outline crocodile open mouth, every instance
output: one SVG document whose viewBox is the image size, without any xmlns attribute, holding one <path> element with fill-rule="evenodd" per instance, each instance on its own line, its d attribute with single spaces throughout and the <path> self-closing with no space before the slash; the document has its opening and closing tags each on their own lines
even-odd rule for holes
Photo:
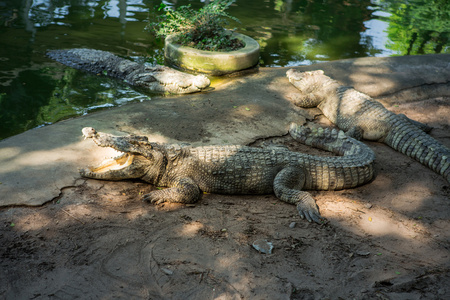
<svg viewBox="0 0 450 300">
<path fill-rule="evenodd" d="M 134 155 L 126 153 L 124 153 L 114 158 L 111 158 L 103 160 L 98 166 L 92 167 L 90 169 L 91 172 L 99 173 L 103 173 L 114 170 L 118 170 L 123 169 L 129 166 L 133 163 L 134 157 Z"/>
</svg>

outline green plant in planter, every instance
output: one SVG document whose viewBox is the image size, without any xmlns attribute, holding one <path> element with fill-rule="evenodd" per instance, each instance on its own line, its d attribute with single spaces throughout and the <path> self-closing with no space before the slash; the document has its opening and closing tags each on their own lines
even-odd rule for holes
<svg viewBox="0 0 450 300">
<path fill-rule="evenodd" d="M 193 10 L 189 5 L 185 6 L 181 6 L 176 10 L 171 9 L 162 3 L 159 7 L 158 11 L 164 10 L 165 14 L 154 17 L 156 21 L 150 22 L 146 27 L 146 29 L 155 33 L 157 37 L 165 37 L 169 35 L 176 35 L 176 42 L 182 45 L 208 51 L 230 51 L 239 49 L 245 46 L 239 39 L 231 38 L 232 33 L 224 28 L 228 23 L 228 18 L 239 23 L 239 20 L 225 12 L 233 2 L 235 0 L 216 0 L 197 11 Z"/>
</svg>

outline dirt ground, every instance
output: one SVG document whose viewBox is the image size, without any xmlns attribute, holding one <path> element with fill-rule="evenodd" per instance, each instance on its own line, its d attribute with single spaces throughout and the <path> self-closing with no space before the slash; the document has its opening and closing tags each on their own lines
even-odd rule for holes
<svg viewBox="0 0 450 300">
<path fill-rule="evenodd" d="M 141 202 L 139 197 L 155 188 L 145 183 L 136 181 L 110 182 L 80 179 L 77 185 L 65 188 L 59 197 L 40 207 L 8 207 L 0 211 L 1 230 L 0 265 L 0 298 L 7 299 L 450 299 L 450 186 L 443 178 L 420 164 L 382 144 L 370 142 L 370 146 L 377 154 L 376 170 L 378 175 L 373 182 L 359 188 L 340 191 L 311 191 L 328 223 L 320 225 L 301 220 L 294 206 L 280 202 L 274 195 L 252 196 L 205 194 L 197 204 L 152 206 Z M 436 98 L 423 101 L 387 106 L 387 108 L 433 126 L 432 135 L 450 148 L 450 99 Z M 282 143 L 296 150 L 312 151 L 286 136 L 256 142 L 254 146 L 264 143 Z M 269 254 L 260 253 L 252 247 L 253 242 L 263 239 L 273 244 L 273 252 Z M 316 122 L 327 124 L 323 117 L 317 116 Z M 310 114 L 319 113 L 314 108 Z"/>
</svg>

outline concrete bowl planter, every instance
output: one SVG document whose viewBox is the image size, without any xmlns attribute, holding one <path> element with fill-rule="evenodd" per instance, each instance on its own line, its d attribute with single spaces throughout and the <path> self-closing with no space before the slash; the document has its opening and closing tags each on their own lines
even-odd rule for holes
<svg viewBox="0 0 450 300">
<path fill-rule="evenodd" d="M 165 59 L 167 64 L 173 66 L 186 70 L 213 75 L 223 75 L 250 68 L 256 66 L 259 61 L 259 56 L 260 48 L 258 42 L 248 36 L 237 33 L 233 33 L 232 38 L 238 38 L 246 45 L 238 50 L 226 52 L 206 51 L 180 45 L 174 42 L 175 36 L 171 35 L 165 38 Z"/>
</svg>

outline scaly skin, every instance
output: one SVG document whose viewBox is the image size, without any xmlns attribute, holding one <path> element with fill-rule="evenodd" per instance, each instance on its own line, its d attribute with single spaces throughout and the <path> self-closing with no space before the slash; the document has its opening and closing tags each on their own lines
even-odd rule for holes
<svg viewBox="0 0 450 300">
<path fill-rule="evenodd" d="M 123 80 L 131 85 L 144 88 L 152 92 L 166 92 L 174 94 L 182 94 L 198 92 L 207 88 L 210 84 L 209 79 L 203 75 L 192 75 L 178 71 L 164 66 L 150 67 L 124 59 L 105 51 L 89 49 L 83 49 L 52 50 L 46 54 L 51 58 L 61 63 L 74 68 L 98 74 L 103 74 Z"/>
<path fill-rule="evenodd" d="M 105 161 L 97 167 L 79 170 L 83 177 L 107 180 L 119 180 L 133 178 L 138 178 L 157 186 L 170 187 L 167 189 L 154 191 L 144 196 L 144 200 L 156 204 L 167 202 L 192 203 L 199 199 L 201 192 L 228 194 L 266 194 L 274 192 L 277 197 L 283 201 L 296 205 L 301 217 L 309 221 L 322 222 L 319 210 L 312 196 L 302 189 L 319 190 L 336 190 L 355 187 L 369 182 L 373 177 L 373 162 L 375 158 L 373 151 L 362 143 L 346 136 L 342 131 L 304 128 L 292 124 L 290 134 L 298 141 L 342 155 L 332 157 L 316 156 L 290 151 L 286 148 L 276 147 L 261 148 L 241 146 L 217 146 L 193 147 L 155 143 L 149 142 L 146 137 L 132 136 L 119 137 L 104 133 L 97 132 L 89 127 L 83 129 L 83 135 L 87 138 L 92 138 L 95 143 L 102 147 L 110 147 L 125 153 L 123 156 Z"/>
<path fill-rule="evenodd" d="M 369 96 L 349 87 L 342 86 L 336 81 L 327 76 L 320 70 L 309 72 L 299 72 L 292 69 L 286 72 L 289 80 L 301 93 L 293 96 L 296 105 L 303 107 L 318 107 L 329 120 L 349 135 L 356 138 L 362 138 L 375 141 L 383 142 L 396 150 L 413 158 L 441 175 L 450 183 L 450 149 L 446 147 L 427 134 L 431 128 L 426 125 L 410 119 L 403 115 L 398 115 L 388 110 L 380 103 L 374 100 Z"/>
</svg>

